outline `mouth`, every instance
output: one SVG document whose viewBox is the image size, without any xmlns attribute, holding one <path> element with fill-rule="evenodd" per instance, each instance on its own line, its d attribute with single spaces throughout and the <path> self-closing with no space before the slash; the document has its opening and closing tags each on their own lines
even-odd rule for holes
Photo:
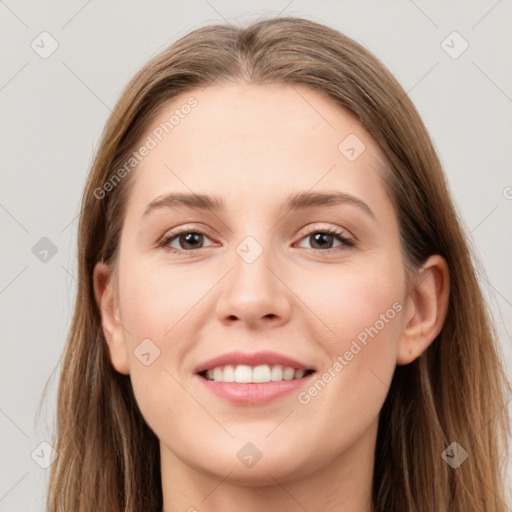
<svg viewBox="0 0 512 512">
<path fill-rule="evenodd" d="M 311 378 L 316 369 L 287 356 L 267 351 L 250 354 L 241 352 L 233 352 L 219 356 L 203 363 L 196 368 L 194 373 L 209 393 L 223 400 L 235 405 L 260 405 L 300 390 Z"/>
</svg>

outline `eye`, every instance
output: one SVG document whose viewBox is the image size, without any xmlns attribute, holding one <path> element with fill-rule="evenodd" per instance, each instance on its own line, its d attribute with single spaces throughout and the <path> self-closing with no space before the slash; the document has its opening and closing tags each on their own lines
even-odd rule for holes
<svg viewBox="0 0 512 512">
<path fill-rule="evenodd" d="M 179 231 L 169 233 L 159 242 L 159 246 L 164 248 L 172 252 L 190 252 L 199 249 L 204 239 L 208 237 L 203 233 L 199 231 L 190 229 L 183 229 Z M 178 247 L 171 245 L 176 242 L 180 246 Z"/>
<path fill-rule="evenodd" d="M 187 228 L 169 233 L 162 238 L 158 245 L 168 251 L 177 253 L 184 252 L 191 252 L 203 248 L 204 239 L 209 239 L 205 234 L 198 230 Z M 326 252 L 341 247 L 354 247 L 356 242 L 343 231 L 331 228 L 321 230 L 317 229 L 309 232 L 301 240 L 309 239 L 313 246 L 311 250 L 318 252 Z M 337 247 L 333 245 L 336 240 L 340 243 Z M 178 248 L 177 246 L 172 244 L 178 244 Z"/>
<path fill-rule="evenodd" d="M 355 241 L 347 236 L 343 231 L 333 228 L 327 228 L 329 229 L 315 230 L 310 232 L 300 240 L 309 240 L 313 246 L 312 250 L 319 252 L 326 252 L 332 249 L 336 249 L 333 245 L 334 241 L 338 240 L 340 243 L 338 247 L 351 247 L 355 246 Z"/>
</svg>

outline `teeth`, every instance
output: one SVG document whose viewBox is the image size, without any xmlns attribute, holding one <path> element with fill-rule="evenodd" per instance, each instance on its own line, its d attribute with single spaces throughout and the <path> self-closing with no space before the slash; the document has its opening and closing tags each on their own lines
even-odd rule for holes
<svg viewBox="0 0 512 512">
<path fill-rule="evenodd" d="M 305 370 L 299 369 L 301 370 L 296 370 L 295 373 L 294 378 L 297 379 L 302 378 L 304 376 L 305 372 Z"/>
<path fill-rule="evenodd" d="M 246 365 L 227 365 L 223 367 L 216 367 L 207 371 L 206 374 L 207 379 L 219 382 L 254 383 L 264 383 L 273 381 L 292 380 L 302 378 L 306 372 L 302 369 L 297 370 L 291 367 L 284 367 L 280 365 L 276 365 L 270 366 L 266 364 L 253 367 Z"/>
<path fill-rule="evenodd" d="M 224 367 L 223 375 L 221 375 L 221 380 L 222 378 L 224 382 L 235 382 L 235 369 L 232 365 L 228 365 Z"/>
<path fill-rule="evenodd" d="M 269 365 L 261 365 L 252 369 L 252 381 L 256 383 L 263 383 L 271 381 L 271 373 Z"/>
<path fill-rule="evenodd" d="M 294 379 L 295 371 L 294 369 L 289 367 L 285 367 L 283 370 L 283 379 L 286 380 L 292 380 Z"/>
<path fill-rule="evenodd" d="M 251 367 L 246 365 L 238 365 L 235 369 L 235 382 L 240 383 L 248 383 L 252 382 L 253 373 Z"/>
<path fill-rule="evenodd" d="M 283 380 L 283 370 L 281 365 L 276 365 L 272 367 L 271 374 L 271 380 L 274 381 L 278 381 Z"/>
</svg>

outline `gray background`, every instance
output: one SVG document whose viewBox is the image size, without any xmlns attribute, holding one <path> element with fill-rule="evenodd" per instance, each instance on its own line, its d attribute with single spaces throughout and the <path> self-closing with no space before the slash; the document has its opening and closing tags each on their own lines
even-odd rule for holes
<svg viewBox="0 0 512 512">
<path fill-rule="evenodd" d="M 54 415 L 57 379 L 49 380 L 48 397 L 37 415 L 43 388 L 59 360 L 71 318 L 76 282 L 76 234 L 78 209 L 85 178 L 105 122 L 124 85 L 147 60 L 177 38 L 206 23 L 248 21 L 264 15 L 302 15 L 345 32 L 377 55 L 391 70 L 411 96 L 430 131 L 444 165 L 454 197 L 487 277 L 481 281 L 495 316 L 509 374 L 512 367 L 512 275 L 509 268 L 512 257 L 512 115 L 512 0 L 467 2 L 387 1 L 247 1 L 241 7 L 224 0 L 192 0 L 188 2 L 119 2 L 99 0 L 37 3 L 8 0 L 0 3 L 0 34 L 3 51 L 0 72 L 1 143 L 0 222 L 2 238 L 0 273 L 1 356 L 0 365 L 0 511 L 43 511 L 44 488 L 48 472 L 35 462 L 49 460 L 50 448 L 39 444 L 48 438 Z M 45 60 L 30 47 L 33 41 L 42 46 L 39 34 L 45 30 L 58 42 L 57 50 Z M 42 262 L 31 249 L 45 236 L 57 247 L 57 253 Z M 444 50 L 459 53 L 463 42 L 447 35 L 457 30 L 470 47 L 455 59 Z"/>
</svg>

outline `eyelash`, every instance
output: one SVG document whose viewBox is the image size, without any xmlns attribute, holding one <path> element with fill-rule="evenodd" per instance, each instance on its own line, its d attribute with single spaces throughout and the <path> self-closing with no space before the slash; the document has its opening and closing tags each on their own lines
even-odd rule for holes
<svg viewBox="0 0 512 512">
<path fill-rule="evenodd" d="M 206 234 L 198 230 L 185 228 L 178 231 L 169 233 L 161 239 L 158 245 L 168 251 L 174 253 L 194 253 L 202 248 L 189 250 L 177 249 L 170 247 L 170 243 L 179 236 L 185 234 L 197 234 L 207 236 Z M 325 229 L 318 229 L 312 230 L 304 235 L 300 240 L 302 240 L 314 234 L 320 233 L 335 236 L 342 244 L 346 248 L 354 247 L 356 244 L 355 240 L 346 236 L 344 232 L 335 228 L 327 228 Z M 329 253 L 343 247 L 332 247 L 328 249 L 308 249 L 311 251 L 318 253 Z"/>
</svg>

